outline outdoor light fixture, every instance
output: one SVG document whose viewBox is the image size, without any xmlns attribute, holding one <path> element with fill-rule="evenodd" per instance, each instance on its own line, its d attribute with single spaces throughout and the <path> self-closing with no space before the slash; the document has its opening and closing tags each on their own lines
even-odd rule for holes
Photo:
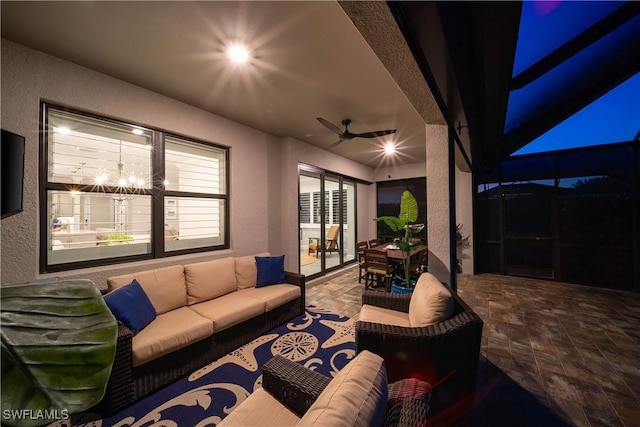
<svg viewBox="0 0 640 427">
<path fill-rule="evenodd" d="M 249 52 L 246 47 L 242 46 L 238 44 L 230 45 L 227 51 L 227 55 L 231 61 L 239 64 L 243 64 L 248 62 L 249 58 Z"/>
<path fill-rule="evenodd" d="M 389 155 L 395 153 L 395 147 L 393 143 L 387 143 L 384 148 L 384 150 L 385 154 Z"/>
</svg>

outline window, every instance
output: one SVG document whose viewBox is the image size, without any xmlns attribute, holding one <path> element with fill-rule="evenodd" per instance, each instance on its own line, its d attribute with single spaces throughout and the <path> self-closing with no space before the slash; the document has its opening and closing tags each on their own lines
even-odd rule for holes
<svg viewBox="0 0 640 427">
<path fill-rule="evenodd" d="M 320 217 L 321 213 L 321 207 L 320 192 L 313 192 L 313 223 L 318 225 L 321 221 Z"/>
<path fill-rule="evenodd" d="M 332 224 L 338 224 L 341 222 L 339 212 L 340 214 L 340 193 L 337 189 L 332 192 Z M 342 190 L 342 200 L 343 206 L 347 206 L 348 198 L 346 190 Z M 347 218 L 346 211 L 342 211 L 342 222 L 346 222 Z"/>
<path fill-rule="evenodd" d="M 418 218 L 416 223 L 421 224 L 426 224 L 427 218 L 426 177 L 381 181 L 376 183 L 377 201 L 377 216 L 398 216 L 400 211 L 400 202 L 403 191 L 408 190 L 413 194 L 418 203 Z M 377 237 L 380 242 L 388 242 L 398 237 L 398 233 L 392 232 L 390 228 L 382 221 L 376 223 L 377 227 Z M 423 241 L 427 241 L 427 227 L 425 227 L 419 232 L 413 236 Z"/>
<path fill-rule="evenodd" d="M 165 191 L 164 216 L 165 238 L 165 251 L 171 251 L 224 245 L 225 198 L 217 197 L 226 193 L 225 166 L 226 151 L 199 143 L 171 136 L 165 136 L 165 176 L 164 187 Z"/>
<path fill-rule="evenodd" d="M 226 220 L 228 215 L 227 164 L 227 149 L 208 143 L 175 136 L 156 130 L 74 112 L 43 103 L 43 141 L 41 155 L 41 272 L 56 271 L 142 259 L 147 259 L 228 247 Z"/>
<path fill-rule="evenodd" d="M 325 224 L 330 224 L 330 212 L 328 208 L 331 205 L 330 204 L 330 198 L 329 191 L 325 191 L 324 194 L 325 198 L 324 202 L 324 206 L 327 207 L 326 211 L 325 212 Z"/>
<path fill-rule="evenodd" d="M 339 224 L 340 222 L 339 214 L 340 212 L 339 204 L 340 202 L 340 195 L 339 191 L 333 189 L 332 194 L 332 202 L 331 206 L 332 210 L 332 223 L 335 224 Z"/>
<path fill-rule="evenodd" d="M 310 193 L 299 193 L 300 213 L 300 224 L 311 224 L 311 214 L 310 197 Z"/>
</svg>

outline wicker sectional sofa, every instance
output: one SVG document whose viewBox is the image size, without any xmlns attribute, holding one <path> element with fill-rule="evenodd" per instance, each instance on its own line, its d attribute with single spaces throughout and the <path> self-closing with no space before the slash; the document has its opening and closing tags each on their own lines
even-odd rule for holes
<svg viewBox="0 0 640 427">
<path fill-rule="evenodd" d="M 305 278 L 301 275 L 284 271 L 284 282 L 256 287 L 258 269 L 255 256 L 230 257 L 186 265 L 178 265 L 108 278 L 108 289 L 110 293 L 137 280 L 158 315 L 152 321 L 135 335 L 124 323 L 118 323 L 118 338 L 116 354 L 105 396 L 96 410 L 105 415 L 112 414 L 181 377 L 208 364 L 281 324 L 304 312 L 305 300 Z M 269 257 L 266 252 L 258 257 Z"/>
</svg>

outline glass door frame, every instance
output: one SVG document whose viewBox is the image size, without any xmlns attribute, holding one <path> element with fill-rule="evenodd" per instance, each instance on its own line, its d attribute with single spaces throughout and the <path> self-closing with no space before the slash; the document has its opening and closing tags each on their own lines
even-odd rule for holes
<svg viewBox="0 0 640 427">
<path fill-rule="evenodd" d="M 327 204 L 333 203 L 330 196 L 327 202 L 326 193 L 326 187 L 327 179 L 337 183 L 339 196 L 338 199 L 338 214 L 340 229 L 337 245 L 339 249 L 337 252 L 339 259 L 338 264 L 327 268 L 326 251 L 316 252 L 320 260 L 320 271 L 307 276 L 307 278 L 314 278 L 323 276 L 330 272 L 341 268 L 349 264 L 356 262 L 357 258 L 351 259 L 346 259 L 344 250 L 345 248 L 345 210 L 349 211 L 345 205 L 342 195 L 345 190 L 345 181 L 353 185 L 353 230 L 349 232 L 352 236 L 354 249 L 357 238 L 357 184 L 358 180 L 347 177 L 341 174 L 332 172 L 311 165 L 299 163 L 298 168 L 298 203 L 300 207 L 300 194 L 301 190 L 300 179 L 304 175 L 316 177 L 320 180 L 320 216 L 320 229 L 318 243 L 318 248 L 326 248 L 326 234 L 328 229 L 326 226 L 326 219 L 331 213 Z M 299 253 L 302 254 L 302 244 L 301 209 L 298 210 L 299 248 Z M 311 196 L 311 217 L 313 217 L 313 199 Z M 299 262 L 297 271 L 301 272 L 301 263 Z"/>
</svg>

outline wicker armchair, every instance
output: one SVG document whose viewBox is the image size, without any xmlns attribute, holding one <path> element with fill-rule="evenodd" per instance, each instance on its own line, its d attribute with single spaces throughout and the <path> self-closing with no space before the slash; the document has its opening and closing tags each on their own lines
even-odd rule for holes
<svg viewBox="0 0 640 427">
<path fill-rule="evenodd" d="M 332 380 L 330 378 L 304 367 L 277 354 L 263 366 L 262 375 L 262 388 L 271 396 L 294 413 L 298 417 L 302 418 Z M 429 401 L 431 393 L 431 387 L 428 383 L 410 378 L 388 385 L 388 391 L 387 410 L 382 424 L 386 427 L 397 426 L 427 426 L 426 421 L 429 410 Z M 265 412 L 274 408 L 264 407 Z M 229 420 L 225 420 L 222 424 L 226 426 Z M 234 420 L 230 425 L 237 425 Z"/>
<path fill-rule="evenodd" d="M 445 321 L 425 327 L 403 327 L 360 321 L 356 322 L 356 352 L 368 350 L 381 356 L 385 361 L 389 382 L 411 377 L 421 379 L 433 385 L 430 418 L 438 419 L 440 425 L 452 425 L 469 420 L 473 412 L 483 321 L 455 292 L 451 291 L 454 301 L 453 316 Z M 411 296 L 368 291 L 364 291 L 362 299 L 363 305 L 366 304 L 397 311 L 408 313 Z"/>
</svg>

